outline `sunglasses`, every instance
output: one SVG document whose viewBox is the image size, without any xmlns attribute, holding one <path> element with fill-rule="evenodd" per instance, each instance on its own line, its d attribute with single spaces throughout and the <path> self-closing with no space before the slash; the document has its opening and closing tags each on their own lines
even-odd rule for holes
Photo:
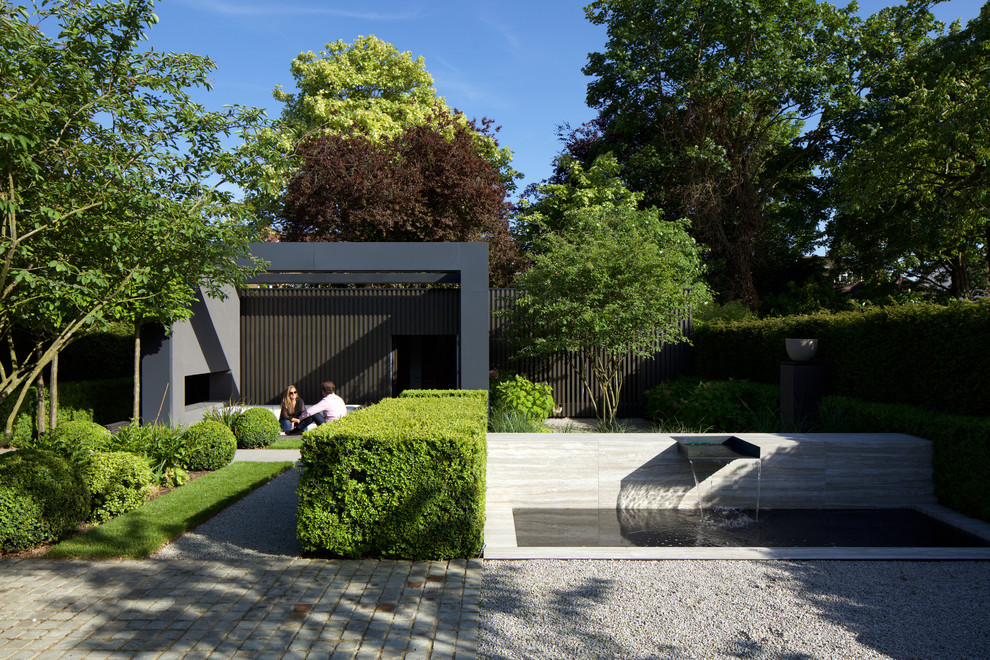
<svg viewBox="0 0 990 660">
<path fill-rule="evenodd" d="M 294 395 L 298 393 L 294 390 L 288 392 L 289 395 Z"/>
</svg>

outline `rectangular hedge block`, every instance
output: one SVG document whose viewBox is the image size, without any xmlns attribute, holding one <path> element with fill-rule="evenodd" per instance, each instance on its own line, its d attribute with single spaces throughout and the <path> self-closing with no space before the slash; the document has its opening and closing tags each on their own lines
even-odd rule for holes
<svg viewBox="0 0 990 660">
<path fill-rule="evenodd" d="M 478 556 L 483 543 L 486 457 L 486 398 L 477 396 L 413 396 L 386 400 L 304 434 L 301 455 L 304 469 L 299 488 L 297 535 L 306 553 L 349 558 L 370 557 L 413 559 L 445 559 Z"/>
</svg>

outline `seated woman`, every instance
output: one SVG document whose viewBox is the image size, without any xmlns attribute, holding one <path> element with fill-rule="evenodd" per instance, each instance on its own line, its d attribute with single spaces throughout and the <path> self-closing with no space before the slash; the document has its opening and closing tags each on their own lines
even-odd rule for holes
<svg viewBox="0 0 990 660">
<path fill-rule="evenodd" d="M 297 386 L 289 386 L 283 395 L 279 420 L 283 432 L 288 433 L 292 431 L 294 425 L 298 424 L 305 410 L 304 402 L 298 394 Z"/>
</svg>

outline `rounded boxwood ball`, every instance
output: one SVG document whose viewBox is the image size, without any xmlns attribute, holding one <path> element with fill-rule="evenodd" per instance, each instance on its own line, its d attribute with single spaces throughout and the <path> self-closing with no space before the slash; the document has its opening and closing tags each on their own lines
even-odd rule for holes
<svg viewBox="0 0 990 660">
<path fill-rule="evenodd" d="M 76 449 L 83 449 L 91 451 L 109 451 L 112 443 L 112 434 L 105 427 L 90 421 L 79 420 L 63 422 L 54 429 L 45 434 L 39 441 L 39 446 L 42 442 L 54 451 L 59 451 L 58 447 L 70 447 Z"/>
<path fill-rule="evenodd" d="M 222 423 L 211 420 L 206 420 L 189 427 L 183 436 L 186 447 L 186 454 L 184 468 L 191 471 L 209 471 L 216 470 L 230 463 L 234 456 L 237 446 L 235 438 L 230 429 Z"/>
<path fill-rule="evenodd" d="M 92 497 L 92 512 L 89 521 L 100 523 L 137 508 L 144 502 L 151 489 L 153 474 L 145 458 L 126 452 L 97 452 L 92 455 L 86 468 L 82 471 L 82 475 L 88 486 Z"/>
<path fill-rule="evenodd" d="M 231 429 L 236 439 L 238 448 L 250 449 L 270 445 L 278 439 L 280 432 L 280 424 L 275 414 L 264 408 L 250 408 L 238 416 L 231 425 Z"/>
<path fill-rule="evenodd" d="M 90 493 L 83 479 L 64 458 L 52 452 L 33 449 L 23 449 L 0 455 L 0 548 L 5 552 L 17 552 L 45 542 L 57 540 L 61 535 L 86 520 L 90 512 Z"/>
</svg>

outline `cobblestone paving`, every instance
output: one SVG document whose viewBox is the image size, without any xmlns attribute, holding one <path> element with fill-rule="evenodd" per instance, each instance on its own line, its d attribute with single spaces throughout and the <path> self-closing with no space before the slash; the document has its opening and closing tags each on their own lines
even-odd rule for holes
<svg viewBox="0 0 990 660">
<path fill-rule="evenodd" d="M 467 659 L 476 657 L 482 565 L 481 559 L 440 562 L 293 559 L 244 562 L 239 565 L 187 560 L 57 561 L 38 559 L 0 559 L 0 657 L 8 660 L 78 658 L 335 658 Z"/>
</svg>

